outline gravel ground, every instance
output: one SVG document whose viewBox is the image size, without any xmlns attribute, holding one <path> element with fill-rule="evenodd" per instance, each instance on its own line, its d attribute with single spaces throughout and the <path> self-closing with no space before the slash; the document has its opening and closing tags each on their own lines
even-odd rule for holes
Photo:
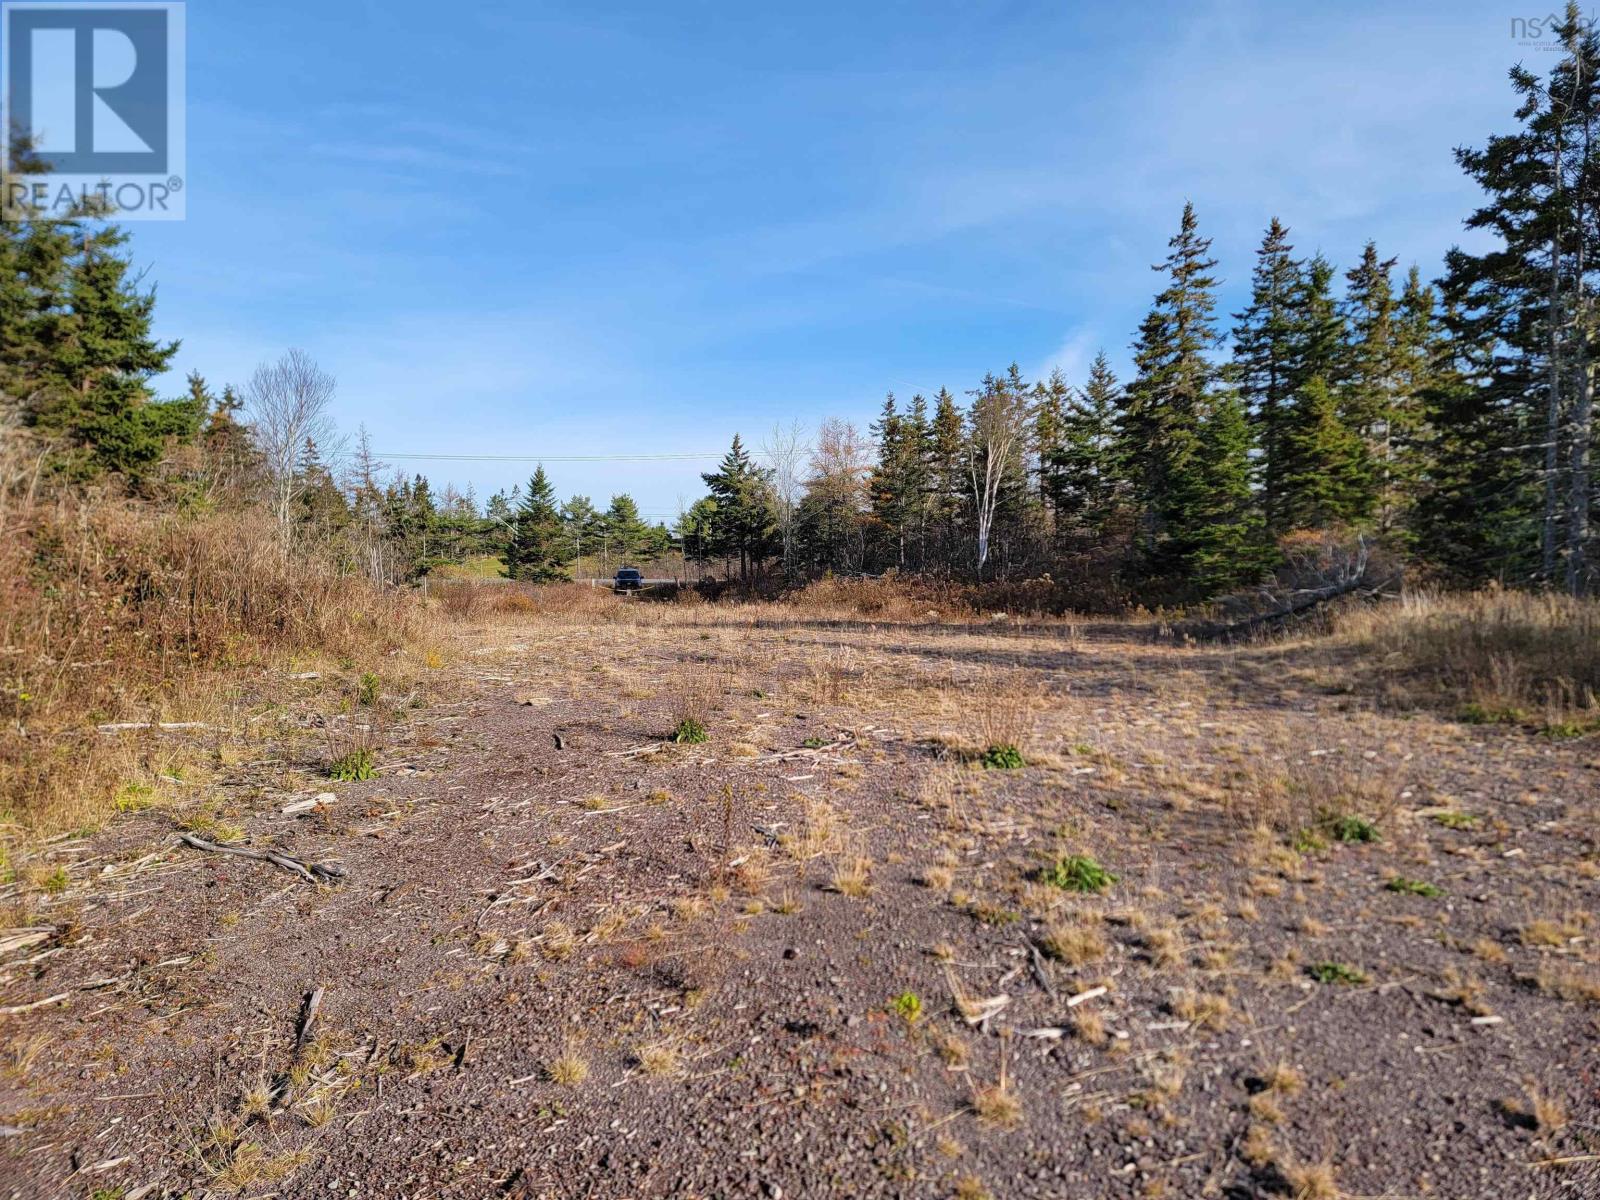
<svg viewBox="0 0 1600 1200">
<path fill-rule="evenodd" d="M 219 771 L 198 809 L 240 825 L 244 844 L 343 868 L 336 885 L 312 886 L 275 865 L 181 846 L 174 831 L 193 811 L 148 810 L 47 849 L 71 881 L 3 935 L 0 1196 L 132 1198 L 214 1194 L 412 1197 L 1600 1197 L 1600 976 L 1595 945 L 1600 740 L 1555 741 L 1378 706 L 1357 665 L 1284 648 L 1206 649 L 1154 645 L 1140 628 L 881 627 L 700 612 L 671 620 L 490 626 L 460 631 L 457 656 L 386 729 L 378 779 L 338 784 L 312 779 L 314 694 L 259 759 Z M 1027 767 L 987 771 L 974 760 L 997 728 L 1024 744 Z M 710 741 L 680 746 L 663 740 L 688 711 L 702 715 Z M 283 814 L 326 788 L 332 800 Z"/>
</svg>

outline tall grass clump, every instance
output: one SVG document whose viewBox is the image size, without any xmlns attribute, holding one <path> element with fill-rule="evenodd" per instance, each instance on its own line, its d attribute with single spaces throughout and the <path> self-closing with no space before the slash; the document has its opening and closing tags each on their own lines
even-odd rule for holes
<svg viewBox="0 0 1600 1200">
<path fill-rule="evenodd" d="M 1347 611 L 1337 618 L 1336 632 L 1385 663 L 1444 692 L 1451 702 L 1492 719 L 1512 719 L 1540 712 L 1552 720 L 1573 712 L 1591 713 L 1600 708 L 1600 600 L 1494 589 L 1470 594 L 1418 593 L 1388 606 Z"/>
<path fill-rule="evenodd" d="M 1036 725 L 1036 709 L 1041 700 L 1038 690 L 998 677 L 990 677 L 983 680 L 969 692 L 967 712 L 977 760 L 988 769 L 1018 769 L 1027 765 L 1027 753 Z"/>
<path fill-rule="evenodd" d="M 0 489 L 0 823 L 15 833 L 42 834 L 93 823 L 112 811 L 118 791 L 154 749 L 154 738 L 100 734 L 96 725 L 112 722 L 217 719 L 225 691 L 306 654 L 368 659 L 404 644 L 419 631 L 418 606 L 404 593 L 369 583 L 328 557 L 288 552 L 271 517 L 259 509 L 191 514 L 115 498 L 63 494 L 44 498 L 10 477 Z"/>
<path fill-rule="evenodd" d="M 529 618 L 566 623 L 581 624 L 616 620 L 628 614 L 608 589 L 570 582 L 538 584 L 506 580 L 472 579 L 455 576 L 432 581 L 429 589 L 446 615 L 471 621 L 515 620 Z"/>
</svg>

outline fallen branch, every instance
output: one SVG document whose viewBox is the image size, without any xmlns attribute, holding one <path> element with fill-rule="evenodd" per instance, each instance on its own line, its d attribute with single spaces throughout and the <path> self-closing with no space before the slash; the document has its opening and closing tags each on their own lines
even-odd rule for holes
<svg viewBox="0 0 1600 1200">
<path fill-rule="evenodd" d="M 0 956 L 19 950 L 29 948 L 49 939 L 56 932 L 53 927 L 34 927 L 17 929 L 0 936 Z"/>
<path fill-rule="evenodd" d="M 1288 602 L 1276 608 L 1232 623 L 1200 622 L 1175 627 L 1173 631 L 1186 636 L 1211 640 L 1229 640 L 1243 636 L 1251 636 L 1270 626 L 1288 623 L 1323 605 L 1346 596 L 1355 595 L 1364 600 L 1375 600 L 1399 579 L 1396 574 L 1373 586 L 1366 586 L 1362 576 L 1319 588 L 1300 591 Z"/>
<path fill-rule="evenodd" d="M 1025 938 L 1024 942 L 1030 956 L 1030 963 L 1035 980 L 1044 991 L 1053 998 L 1057 995 L 1038 946 L 1030 939 Z"/>
<path fill-rule="evenodd" d="M 323 987 L 316 987 L 305 1000 L 296 1041 L 295 1052 L 298 1055 L 305 1045 L 320 1009 L 324 991 Z"/>
<path fill-rule="evenodd" d="M 25 1013 L 43 1007 L 67 1001 L 70 997 L 70 993 L 62 993 L 33 1002 L 0 1008 L 0 1015 L 15 1015 Z"/>
<path fill-rule="evenodd" d="M 628 758 L 658 753 L 665 748 L 666 742 L 656 742 L 626 750 L 607 752 L 608 757 Z"/>
<path fill-rule="evenodd" d="M 165 732 L 196 729 L 212 731 L 222 731 L 221 727 L 214 726 L 203 722 L 118 722 L 97 725 L 97 731 L 103 734 L 153 729 Z"/>
<path fill-rule="evenodd" d="M 181 841 L 194 848 L 204 851 L 232 855 L 269 863 L 296 874 L 311 883 L 332 882 L 344 877 L 345 872 L 343 868 L 333 864 L 319 863 L 309 863 L 297 858 L 271 850 L 259 851 L 209 842 L 185 831 L 179 835 Z"/>
</svg>

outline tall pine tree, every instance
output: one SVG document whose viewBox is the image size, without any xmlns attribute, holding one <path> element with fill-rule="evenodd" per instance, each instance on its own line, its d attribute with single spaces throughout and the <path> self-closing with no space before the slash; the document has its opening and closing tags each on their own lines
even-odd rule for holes
<svg viewBox="0 0 1600 1200">
<path fill-rule="evenodd" d="M 1133 349 L 1137 374 L 1128 389 L 1119 422 L 1119 451 L 1129 470 L 1139 517 L 1139 550 L 1144 571 L 1180 594 L 1210 594 L 1257 576 L 1262 567 L 1259 523 L 1252 513 L 1248 479 L 1249 437 L 1237 397 L 1222 390 L 1209 353 L 1216 344 L 1214 260 L 1209 257 L 1210 240 L 1200 236 L 1192 204 L 1186 204 L 1167 259 L 1153 269 L 1166 274 L 1168 284 L 1156 297 Z"/>
<path fill-rule="evenodd" d="M 534 582 L 550 582 L 569 578 L 567 566 L 574 556 L 572 543 L 565 534 L 552 487 L 542 465 L 539 464 L 527 487 L 513 522 L 513 533 L 507 549 L 507 574 L 513 579 Z"/>
<path fill-rule="evenodd" d="M 715 504 L 711 519 L 711 553 L 739 559 L 741 580 L 747 582 L 772 551 L 777 524 L 767 473 L 757 466 L 745 450 L 739 435 L 735 434 L 731 447 L 715 472 L 701 475 Z"/>
<path fill-rule="evenodd" d="M 1293 257 L 1286 227 L 1274 216 L 1257 253 L 1250 304 L 1235 316 L 1233 356 L 1230 375 L 1249 417 L 1259 451 L 1258 480 L 1268 532 L 1276 534 L 1287 527 L 1283 506 L 1283 437 L 1291 396 L 1302 379 L 1300 306 L 1305 298 L 1301 264 Z"/>
<path fill-rule="evenodd" d="M 1069 398 L 1061 414 L 1056 446 L 1046 452 L 1042 468 L 1047 496 L 1056 514 L 1058 534 L 1098 540 L 1104 534 L 1123 498 L 1121 465 L 1117 456 L 1116 419 L 1121 400 L 1121 389 L 1103 351 L 1097 354 L 1082 392 Z"/>
</svg>

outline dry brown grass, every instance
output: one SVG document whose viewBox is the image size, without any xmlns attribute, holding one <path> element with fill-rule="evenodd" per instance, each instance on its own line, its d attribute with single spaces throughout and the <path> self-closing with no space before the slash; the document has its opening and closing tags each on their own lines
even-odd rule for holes
<svg viewBox="0 0 1600 1200">
<path fill-rule="evenodd" d="M 1108 945 L 1099 927 L 1099 922 L 1088 918 L 1080 918 L 1071 922 L 1063 921 L 1047 925 L 1040 938 L 1040 944 L 1051 957 L 1068 965 L 1075 966 L 1101 959 L 1108 952 Z"/>
<path fill-rule="evenodd" d="M 1456 701 L 1479 705 L 1487 718 L 1539 710 L 1553 716 L 1572 710 L 1592 710 L 1600 704 L 1600 602 L 1549 594 L 1491 590 L 1469 594 L 1413 594 L 1397 605 L 1353 610 L 1336 619 L 1339 636 L 1420 678 L 1433 690 L 1442 690 Z"/>
<path fill-rule="evenodd" d="M 872 859 L 862 854 L 845 854 L 835 863 L 829 885 L 831 890 L 848 897 L 860 899 L 869 895 L 872 889 L 871 875 Z"/>
<path fill-rule="evenodd" d="M 971 722 L 971 743 L 979 755 L 1002 749 L 1016 750 L 1027 760 L 1036 729 L 1036 714 L 1043 701 L 1043 696 L 1037 684 L 1025 683 L 999 675 L 990 675 L 968 691 L 964 706 Z"/>
<path fill-rule="evenodd" d="M 1232 1005 L 1225 996 L 1200 992 L 1186 987 L 1173 991 L 1169 1004 L 1170 1011 L 1180 1019 L 1192 1022 L 1198 1029 L 1220 1030 L 1226 1028 L 1232 1016 Z"/>
<path fill-rule="evenodd" d="M 577 1087 L 587 1080 L 590 1068 L 586 1059 L 573 1047 L 567 1047 L 549 1061 L 545 1069 L 545 1073 L 550 1082 L 562 1086 Z"/>
<path fill-rule="evenodd" d="M 189 517 L 130 502 L 86 501 L 64 496 L 48 502 L 0 496 L 0 822 L 36 835 L 97 823 L 109 813 L 119 785 L 151 774 L 145 763 L 160 739 L 136 733 L 110 737 L 96 732 L 95 724 L 120 721 L 197 721 L 219 728 L 235 723 L 221 697 L 234 681 L 259 680 L 264 668 L 281 670 L 296 656 L 326 656 L 371 665 L 421 631 L 420 605 L 404 594 L 375 587 L 314 555 L 285 553 L 276 528 L 262 512 L 235 512 Z"/>
<path fill-rule="evenodd" d="M 1289 1186 L 1294 1200 L 1338 1200 L 1341 1194 L 1337 1184 L 1337 1178 L 1332 1164 L 1328 1160 L 1315 1163 L 1299 1163 L 1291 1162 L 1283 1166 L 1283 1175 Z"/>
<path fill-rule="evenodd" d="M 656 1077 L 668 1077 L 677 1075 L 682 1070 L 682 1051 L 676 1042 L 663 1038 L 639 1045 L 634 1050 L 634 1057 L 638 1066 L 645 1074 Z"/>
<path fill-rule="evenodd" d="M 532 617 L 555 623 L 600 622 L 616 619 L 621 615 L 621 608 L 609 590 L 575 583 L 538 585 L 506 581 L 451 580 L 434 586 L 432 592 L 448 616 L 473 622 L 520 621 Z"/>
</svg>

